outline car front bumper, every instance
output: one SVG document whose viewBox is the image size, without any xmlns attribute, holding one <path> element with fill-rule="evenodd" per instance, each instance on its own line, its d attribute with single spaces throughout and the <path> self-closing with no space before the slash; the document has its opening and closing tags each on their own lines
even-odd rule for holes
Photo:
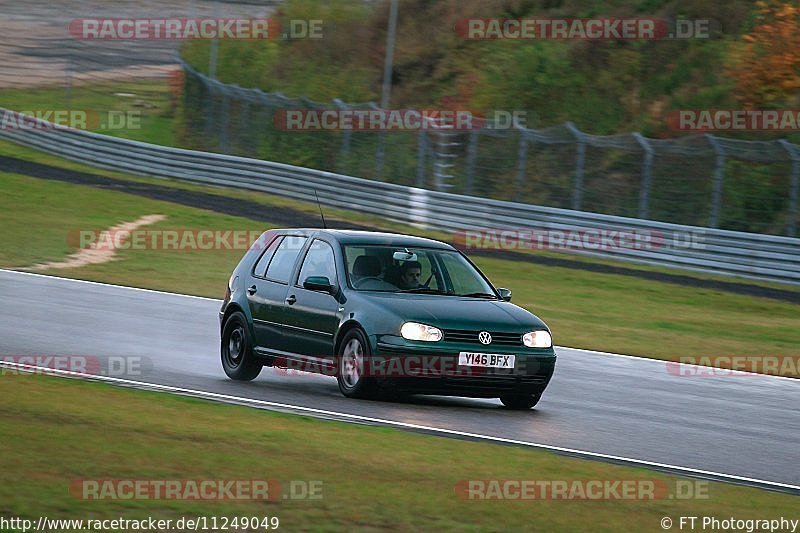
<svg viewBox="0 0 800 533">
<path fill-rule="evenodd" d="M 392 388 L 399 391 L 472 397 L 497 397 L 505 394 L 534 395 L 538 396 L 542 394 L 552 378 L 557 357 L 553 349 L 528 349 L 516 346 L 485 346 L 477 347 L 473 344 L 449 343 L 436 343 L 436 347 L 426 344 L 408 342 L 392 335 L 388 340 L 378 339 L 375 344 L 374 357 L 371 375 L 381 381 L 390 382 Z M 514 369 L 461 366 L 458 362 L 460 352 L 481 352 L 515 356 Z"/>
</svg>

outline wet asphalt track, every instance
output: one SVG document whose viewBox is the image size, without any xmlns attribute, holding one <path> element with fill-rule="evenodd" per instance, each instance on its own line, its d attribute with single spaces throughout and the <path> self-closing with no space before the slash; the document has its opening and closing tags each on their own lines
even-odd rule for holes
<svg viewBox="0 0 800 533">
<path fill-rule="evenodd" d="M 349 400 L 340 395 L 334 378 L 307 374 L 290 375 L 267 367 L 253 383 L 233 383 L 223 375 L 218 356 L 218 301 L 0 271 L 0 355 L 57 355 L 142 357 L 145 362 L 141 375 L 122 376 L 137 380 L 455 430 L 547 444 L 800 486 L 798 446 L 800 439 L 800 381 L 753 375 L 691 377 L 676 375 L 662 362 L 560 348 L 556 374 L 541 403 L 530 412 L 505 411 L 497 400 L 416 396 L 404 403 Z"/>
</svg>

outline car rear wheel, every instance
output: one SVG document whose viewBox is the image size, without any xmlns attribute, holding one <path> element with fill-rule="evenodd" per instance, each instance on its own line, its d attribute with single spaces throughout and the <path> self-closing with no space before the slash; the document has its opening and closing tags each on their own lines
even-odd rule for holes
<svg viewBox="0 0 800 533">
<path fill-rule="evenodd" d="M 234 380 L 243 381 L 249 381 L 255 379 L 259 374 L 263 365 L 257 360 L 252 350 L 252 345 L 245 317 L 242 313 L 237 311 L 231 314 L 224 324 L 221 342 L 221 359 L 223 368 L 227 376 Z"/>
<path fill-rule="evenodd" d="M 340 390 L 344 396 L 355 398 L 364 398 L 372 396 L 374 389 L 374 379 L 365 376 L 369 354 L 369 345 L 365 334 L 360 329 L 356 328 L 347 332 L 340 345 L 338 357 L 337 379 Z"/>
<path fill-rule="evenodd" d="M 513 410 L 526 410 L 535 406 L 538 402 L 541 396 L 528 394 L 526 395 L 514 395 L 510 394 L 501 396 L 500 400 L 506 408 Z"/>
</svg>

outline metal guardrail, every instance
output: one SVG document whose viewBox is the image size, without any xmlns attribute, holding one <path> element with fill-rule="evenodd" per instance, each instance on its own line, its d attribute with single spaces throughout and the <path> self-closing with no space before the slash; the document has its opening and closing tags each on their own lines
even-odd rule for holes
<svg viewBox="0 0 800 533">
<path fill-rule="evenodd" d="M 383 110 L 374 102 L 317 101 L 222 82 L 195 69 L 182 58 L 177 58 L 184 71 L 184 118 L 199 135 L 189 141 L 192 148 L 265 159 L 439 191 L 620 216 L 662 220 L 675 224 L 798 237 L 800 190 L 800 146 L 784 140 L 747 140 L 716 136 L 710 133 L 686 135 L 668 139 L 648 138 L 635 132 L 593 136 L 570 122 L 538 128 L 527 127 L 523 110 L 515 117 L 507 111 L 489 112 L 485 119 L 459 108 L 472 127 L 456 128 L 453 121 L 422 118 L 421 110 Z M 390 128 L 391 143 L 380 123 L 394 116 L 398 121 L 409 112 L 419 117 L 420 128 Z M 340 125 L 336 117 L 353 116 L 360 112 L 363 120 L 353 120 L 353 126 Z M 334 112 L 329 128 L 316 126 L 325 112 Z M 365 113 L 375 113 L 378 118 L 367 119 Z"/>
<path fill-rule="evenodd" d="M 714 229 L 525 204 L 433 191 L 255 159 L 161 146 L 42 123 L 39 128 L 0 129 L 1 138 L 93 166 L 131 173 L 260 191 L 295 199 L 315 202 L 315 188 L 323 205 L 382 216 L 392 220 L 449 232 L 485 231 L 490 228 L 515 232 L 560 232 L 564 235 L 596 235 L 600 232 L 627 231 L 655 237 L 650 246 L 577 247 L 567 250 L 578 254 L 689 270 L 795 284 L 800 284 L 800 239 Z M 460 238 L 472 238 L 470 233 L 461 233 Z"/>
</svg>

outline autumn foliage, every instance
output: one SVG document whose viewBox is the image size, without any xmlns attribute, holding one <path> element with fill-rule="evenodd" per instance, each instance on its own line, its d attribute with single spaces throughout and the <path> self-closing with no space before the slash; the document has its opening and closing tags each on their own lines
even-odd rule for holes
<svg viewBox="0 0 800 533">
<path fill-rule="evenodd" d="M 734 60 L 729 72 L 736 83 L 735 96 L 745 108 L 793 107 L 800 104 L 800 40 L 800 7 L 794 2 L 784 2 L 773 0 L 756 2 L 757 14 L 756 22 L 751 32 L 743 36 L 743 41 L 734 54 Z"/>
</svg>

